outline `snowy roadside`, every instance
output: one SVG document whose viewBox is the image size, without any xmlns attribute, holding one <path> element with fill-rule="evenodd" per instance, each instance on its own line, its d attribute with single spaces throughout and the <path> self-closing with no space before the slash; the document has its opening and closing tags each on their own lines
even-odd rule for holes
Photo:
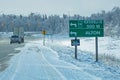
<svg viewBox="0 0 120 80">
<path fill-rule="evenodd" d="M 51 39 L 52 38 L 47 36 L 46 43 L 46 44 L 44 47 L 42 44 L 42 39 L 41 39 L 34 41 L 28 42 L 26 46 L 23 48 L 17 48 L 23 51 L 16 55 L 11 59 L 12 62 L 9 68 L 4 72 L 0 73 L 1 79 L 5 79 L 5 80 L 11 78 L 9 79 L 13 80 L 17 79 L 22 80 L 20 79 L 25 80 L 27 79 L 32 80 L 34 79 L 39 80 L 42 78 L 48 78 L 43 75 L 43 73 L 49 77 L 52 77 L 50 79 L 50 80 L 54 79 L 58 79 L 61 76 L 60 80 L 61 79 L 66 80 L 66 78 L 69 80 L 73 78 L 73 80 L 78 80 L 78 77 L 83 80 L 104 80 L 120 80 L 120 67 L 118 66 L 115 67 L 106 65 L 100 61 L 99 62 L 95 62 L 95 57 L 94 52 L 91 51 L 94 49 L 88 50 L 85 46 L 89 47 L 88 46 L 90 45 L 85 45 L 83 46 L 87 49 L 83 50 L 80 48 L 83 44 L 82 43 L 80 47 L 78 47 L 78 60 L 74 59 L 74 47 L 71 47 L 70 42 L 70 38 L 65 36 L 58 36 L 58 35 L 53 37 L 53 40 Z M 93 39 L 86 39 L 82 38 L 81 40 L 86 43 L 88 42 L 91 46 L 92 48 L 94 47 L 93 44 L 94 43 Z M 107 44 L 103 41 L 105 40 L 101 40 L 106 44 L 99 44 L 104 46 L 102 47 L 106 47 Z M 57 73 L 58 74 L 56 78 L 50 76 L 52 76 Z M 8 77 L 6 79 L 5 76 L 3 75 L 8 75 Z M 89 79 L 88 79 L 88 75 L 91 78 Z M 53 72 L 51 74 L 51 71 L 55 71 Z M 76 68 L 75 66 L 77 66 L 77 70 Z M 83 72 L 83 74 L 80 73 Z M 61 64 L 62 61 L 62 66 Z M 65 65 L 67 64 L 68 66 Z M 36 35 L 35 37 L 37 37 Z M 41 57 L 40 55 L 41 53 Z M 30 74 L 30 78 L 29 76 Z M 12 75 L 12 79 L 11 77 Z M 67 62 L 64 62 L 65 61 Z M 76 75 L 78 76 L 75 76 Z"/>
<path fill-rule="evenodd" d="M 64 36 L 63 38 L 57 37 L 55 41 L 55 38 L 53 44 L 49 42 L 47 42 L 48 45 L 59 54 L 60 58 L 61 59 L 76 65 L 80 67 L 83 67 L 84 70 L 92 74 L 96 75 L 103 78 L 101 79 L 103 80 L 107 80 L 107 78 L 107 77 L 111 77 L 108 80 L 119 80 L 120 79 L 119 75 L 120 77 L 120 68 L 117 64 L 117 66 L 111 65 L 107 65 L 100 60 L 97 64 L 95 61 L 95 56 L 94 52 L 95 54 L 94 47 L 94 38 L 86 39 L 82 38 L 81 41 L 81 45 L 82 46 L 78 47 L 78 60 L 75 60 L 74 57 L 74 47 L 71 47 L 70 38 Z M 100 55 L 104 55 L 103 51 L 104 52 L 105 51 L 109 52 L 110 48 L 112 47 L 116 47 L 115 49 L 112 49 L 110 50 L 116 52 L 116 54 L 119 53 L 119 49 L 118 45 L 119 47 L 120 45 L 118 44 L 120 40 L 119 39 L 117 40 L 109 38 L 102 39 L 101 37 L 99 44 L 100 42 L 99 46 L 101 50 Z M 110 55 L 109 58 L 112 55 L 107 53 L 106 54 Z M 108 73 L 107 73 L 103 71 L 108 71 Z M 87 64 L 88 66 L 85 65 Z M 112 42 L 109 42 L 110 41 Z M 117 47 L 116 46 L 117 44 Z"/>
<path fill-rule="evenodd" d="M 22 51 L 21 52 L 13 57 L 10 62 L 10 65 L 4 72 L 0 73 L 0 79 L 3 80 L 76 80 L 80 79 L 85 80 L 101 80 L 101 78 L 97 77 L 95 76 L 97 75 L 92 75 L 88 73 L 82 69 L 72 64 L 59 59 L 58 53 L 50 48 L 51 47 L 48 47 L 40 45 L 42 42 L 40 41 L 32 41 L 28 43 L 22 48 L 17 48 Z"/>
<path fill-rule="evenodd" d="M 105 61 L 103 62 L 108 61 L 108 64 L 111 64 L 115 62 L 115 64 L 118 64 L 120 66 L 119 60 L 120 62 L 119 58 L 120 54 L 120 43 L 119 45 L 120 41 L 120 38 L 103 37 L 99 37 L 98 40 L 98 44 L 99 48 L 98 46 L 99 59 Z M 91 38 L 87 37 L 89 38 L 85 38 L 81 37 L 83 38 L 77 38 L 80 39 L 80 46 L 78 46 L 78 50 L 85 51 L 93 54 L 94 56 L 95 54 L 95 38 L 93 38 L 95 37 Z M 66 35 L 66 36 L 59 35 L 55 35 L 54 39 L 52 39 L 56 41 L 54 42 L 62 42 L 59 44 L 69 47 L 73 48 L 75 47 L 71 47 L 71 39 L 75 39 L 73 38 L 71 38 Z"/>
<path fill-rule="evenodd" d="M 120 43 L 119 45 L 120 41 L 120 38 L 105 37 L 98 37 L 98 42 L 99 50 L 99 54 L 110 55 L 115 57 L 119 59 L 120 53 Z M 95 38 L 93 37 L 94 38 L 90 37 L 91 38 L 87 37 L 85 38 L 84 37 L 80 38 L 77 39 L 80 39 L 80 46 L 78 46 L 78 50 L 79 49 L 83 51 L 87 51 L 92 53 L 95 54 Z M 68 37 L 68 35 L 62 36 L 64 35 L 55 35 L 54 38 L 55 41 L 58 41 L 62 40 L 62 43 L 63 45 L 71 47 L 71 39 L 75 39 L 73 38 Z"/>
</svg>

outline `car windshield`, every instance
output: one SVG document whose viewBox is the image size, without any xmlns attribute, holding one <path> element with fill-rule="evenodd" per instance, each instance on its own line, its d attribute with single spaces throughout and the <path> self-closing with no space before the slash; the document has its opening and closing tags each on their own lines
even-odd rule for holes
<svg viewBox="0 0 120 80">
<path fill-rule="evenodd" d="M 18 38 L 18 36 L 12 36 L 12 38 Z"/>
</svg>

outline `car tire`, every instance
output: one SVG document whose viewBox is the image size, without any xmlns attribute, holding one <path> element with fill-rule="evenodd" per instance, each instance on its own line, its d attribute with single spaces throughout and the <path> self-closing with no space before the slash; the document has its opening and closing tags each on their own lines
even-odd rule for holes
<svg viewBox="0 0 120 80">
<path fill-rule="evenodd" d="M 20 44 L 21 44 L 21 42 L 17 42 Z"/>
<path fill-rule="evenodd" d="M 12 42 L 9 43 L 12 44 Z"/>
</svg>

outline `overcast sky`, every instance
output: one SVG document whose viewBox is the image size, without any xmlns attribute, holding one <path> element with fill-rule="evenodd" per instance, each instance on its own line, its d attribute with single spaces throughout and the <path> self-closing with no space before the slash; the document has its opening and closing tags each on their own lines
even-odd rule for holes
<svg viewBox="0 0 120 80">
<path fill-rule="evenodd" d="M 51 15 L 52 14 L 57 14 L 62 15 L 63 13 L 72 15 L 76 14 L 80 14 L 82 16 L 89 16 L 93 13 L 101 12 L 101 10 L 111 11 L 110 10 L 115 6 L 119 6 L 120 8 L 120 0 L 0 0 L 0 14 L 15 14 L 20 15 L 18 14 L 27 15 L 31 13 L 31 12 L 36 13 Z"/>
</svg>

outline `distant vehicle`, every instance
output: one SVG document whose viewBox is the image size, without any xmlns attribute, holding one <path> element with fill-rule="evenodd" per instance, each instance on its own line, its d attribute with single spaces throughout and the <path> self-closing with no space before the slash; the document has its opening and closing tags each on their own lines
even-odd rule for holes
<svg viewBox="0 0 120 80">
<path fill-rule="evenodd" d="M 23 43 L 24 41 L 24 28 L 22 27 L 14 27 L 13 34 L 10 39 L 10 44 L 13 43 Z"/>
<path fill-rule="evenodd" d="M 10 44 L 15 43 L 19 43 L 20 44 L 22 42 L 20 37 L 19 39 L 19 36 L 14 35 L 12 36 L 11 36 L 10 40 Z"/>
</svg>

